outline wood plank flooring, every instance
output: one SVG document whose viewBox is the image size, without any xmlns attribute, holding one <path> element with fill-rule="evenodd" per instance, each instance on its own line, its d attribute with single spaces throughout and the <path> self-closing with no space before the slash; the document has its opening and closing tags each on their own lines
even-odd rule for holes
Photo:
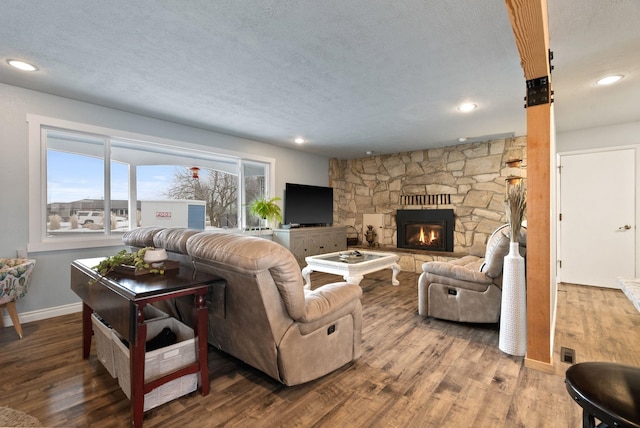
<svg viewBox="0 0 640 428">
<path fill-rule="evenodd" d="M 211 393 L 206 397 L 193 393 L 146 412 L 144 427 L 516 427 L 578 427 L 581 423 L 580 407 L 571 400 L 564 386 L 564 372 L 569 364 L 560 362 L 560 346 L 576 349 L 577 361 L 598 360 L 614 361 L 640 366 L 640 315 L 621 291 L 563 284 L 559 286 L 557 325 L 555 340 L 554 373 L 544 373 L 523 367 L 523 359 L 509 356 L 499 352 L 497 325 L 470 325 L 420 317 L 417 312 L 417 273 L 400 272 L 401 286 L 392 287 L 389 270 L 365 276 L 363 282 L 363 357 L 321 379 L 295 387 L 286 387 L 229 356 L 211 349 L 209 359 Z M 25 339 L 18 340 L 13 327 L 0 328 L 0 404 L 24 411 L 40 419 L 47 427 L 124 427 L 130 425 L 130 402 L 95 356 L 95 345 L 89 361 L 81 358 L 81 318 L 79 313 L 23 325 Z M 312 273 L 312 286 L 339 280 L 335 275 Z"/>
</svg>

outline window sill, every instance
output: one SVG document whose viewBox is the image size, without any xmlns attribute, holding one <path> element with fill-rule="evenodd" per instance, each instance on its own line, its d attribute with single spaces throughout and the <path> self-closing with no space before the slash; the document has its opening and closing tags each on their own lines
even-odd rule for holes
<svg viewBox="0 0 640 428">
<path fill-rule="evenodd" d="M 27 251 L 30 253 L 35 253 L 51 251 L 82 249 L 92 248 L 111 247 L 124 246 L 121 236 L 116 236 L 116 237 L 96 239 L 74 239 L 59 239 L 30 243 L 27 244 Z"/>
</svg>

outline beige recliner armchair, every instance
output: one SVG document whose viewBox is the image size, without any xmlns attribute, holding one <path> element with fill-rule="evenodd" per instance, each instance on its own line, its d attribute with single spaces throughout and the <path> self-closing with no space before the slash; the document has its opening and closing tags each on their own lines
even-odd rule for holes
<svg viewBox="0 0 640 428">
<path fill-rule="evenodd" d="M 498 322 L 500 315 L 503 265 L 504 257 L 509 253 L 510 229 L 508 225 L 504 225 L 495 230 L 488 240 L 484 258 L 469 255 L 449 262 L 425 262 L 422 267 L 423 271 L 419 278 L 418 285 L 418 303 L 420 315 L 461 322 L 490 323 Z M 520 253 L 525 257 L 526 251 L 526 228 L 522 227 L 521 231 L 520 244 Z"/>
<path fill-rule="evenodd" d="M 263 238 L 212 232 L 203 232 L 188 238 L 186 248 L 197 269 L 215 274 L 225 279 L 224 302 L 209 316 L 209 342 L 217 348 L 238 358 L 287 385 L 295 385 L 310 381 L 327 374 L 361 356 L 362 291 L 359 286 L 343 282 L 331 283 L 310 291 L 305 291 L 300 267 L 291 252 L 277 243 Z"/>
</svg>

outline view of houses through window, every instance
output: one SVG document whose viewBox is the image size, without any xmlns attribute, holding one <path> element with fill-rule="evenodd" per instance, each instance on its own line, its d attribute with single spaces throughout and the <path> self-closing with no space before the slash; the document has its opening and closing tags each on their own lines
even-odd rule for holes
<svg viewBox="0 0 640 428">
<path fill-rule="evenodd" d="M 245 208 L 253 199 L 267 195 L 268 163 L 140 141 L 133 141 L 58 129 L 47 129 L 43 134 L 46 144 L 46 237 L 93 235 L 98 234 L 112 235 L 143 226 L 165 226 L 232 229 L 257 227 L 259 219 L 249 215 Z"/>
</svg>

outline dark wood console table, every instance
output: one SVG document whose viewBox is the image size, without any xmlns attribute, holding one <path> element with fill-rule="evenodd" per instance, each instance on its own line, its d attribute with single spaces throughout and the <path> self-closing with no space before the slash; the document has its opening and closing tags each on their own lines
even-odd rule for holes
<svg viewBox="0 0 640 428">
<path fill-rule="evenodd" d="M 71 289 L 83 300 L 83 358 L 87 359 L 90 353 L 92 330 L 91 313 L 96 312 L 116 331 L 129 341 L 130 348 L 131 398 L 132 423 L 134 427 L 142 427 L 143 416 L 144 395 L 165 383 L 185 375 L 196 373 L 200 373 L 200 389 L 203 396 L 209 393 L 209 375 L 207 357 L 207 333 L 208 313 L 205 303 L 205 296 L 209 287 L 223 280 L 212 275 L 196 272 L 190 265 L 181 265 L 178 270 L 166 271 L 164 275 L 154 274 L 134 276 L 113 273 L 104 278 L 93 269 L 103 258 L 75 260 L 71 265 Z M 143 311 L 144 307 L 151 302 L 180 297 L 194 294 L 196 326 L 193 326 L 198 347 L 195 363 L 145 384 L 144 378 L 145 346 L 147 331 Z"/>
</svg>

